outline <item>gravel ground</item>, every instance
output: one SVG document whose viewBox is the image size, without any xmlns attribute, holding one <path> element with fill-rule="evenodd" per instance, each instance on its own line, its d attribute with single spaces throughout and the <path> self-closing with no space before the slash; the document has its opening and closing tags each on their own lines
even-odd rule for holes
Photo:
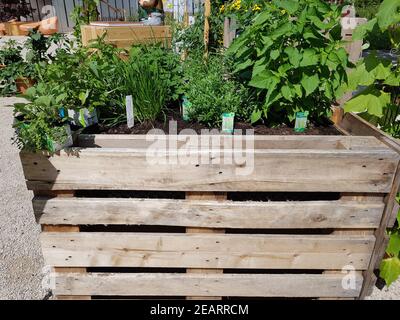
<svg viewBox="0 0 400 320">
<path fill-rule="evenodd" d="M 43 276 L 43 260 L 39 240 L 39 227 L 35 220 L 31 202 L 33 194 L 27 191 L 16 146 L 11 144 L 11 138 L 13 134 L 12 123 L 12 108 L 5 106 L 14 102 L 15 98 L 0 98 L 0 241 L 0 299 L 44 299 L 47 290 L 42 289 L 41 283 Z M 381 291 L 375 287 L 373 294 L 367 299 L 382 300 L 400 300 L 400 279 L 389 288 L 385 288 Z"/>
<path fill-rule="evenodd" d="M 39 226 L 35 220 L 31 202 L 33 194 L 27 191 L 17 149 L 10 141 L 13 133 L 12 124 L 12 108 L 2 106 L 3 101 L 0 97 L 0 299 L 43 299 L 45 292 L 41 288 L 43 261 L 39 240 Z"/>
</svg>

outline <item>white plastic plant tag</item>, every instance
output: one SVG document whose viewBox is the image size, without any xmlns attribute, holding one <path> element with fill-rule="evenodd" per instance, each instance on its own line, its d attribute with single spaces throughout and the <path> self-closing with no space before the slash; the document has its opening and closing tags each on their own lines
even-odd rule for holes
<svg viewBox="0 0 400 320">
<path fill-rule="evenodd" d="M 126 106 L 127 124 L 128 128 L 132 128 L 134 125 L 134 116 L 133 107 L 132 96 L 130 95 L 128 96 L 126 96 Z"/>
</svg>

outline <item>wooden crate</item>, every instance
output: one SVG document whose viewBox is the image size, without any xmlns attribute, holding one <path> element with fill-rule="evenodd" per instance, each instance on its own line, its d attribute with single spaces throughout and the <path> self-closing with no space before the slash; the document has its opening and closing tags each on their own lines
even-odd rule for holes
<svg viewBox="0 0 400 320">
<path fill-rule="evenodd" d="M 214 163 L 218 151 L 230 149 L 233 137 L 226 136 L 209 150 L 199 152 L 188 135 L 175 142 L 172 136 L 159 136 L 160 140 L 176 145 L 170 151 L 156 155 L 147 153 L 151 141 L 140 135 L 80 135 L 78 147 L 52 155 L 21 152 L 20 156 L 28 186 L 35 194 L 33 205 L 38 221 L 42 226 L 41 243 L 46 265 L 53 266 L 55 273 L 54 294 L 61 299 L 85 299 L 111 297 L 174 297 L 208 299 L 219 299 L 223 297 L 259 297 L 353 299 L 363 298 L 371 290 L 375 280 L 374 271 L 382 257 L 386 243 L 385 230 L 394 220 L 394 197 L 399 185 L 399 156 L 397 143 L 370 127 L 367 136 L 256 136 L 254 143 L 254 170 L 247 175 L 237 175 L 235 170 L 245 165 Z M 152 161 L 165 154 L 174 156 L 180 153 L 185 145 L 189 155 L 211 158 L 211 163 L 157 163 Z M 363 126 L 358 117 L 346 117 L 338 127 L 346 134 L 349 130 L 348 122 L 354 121 L 351 127 Z M 343 287 L 345 265 L 352 268 L 353 286 Z M 251 144 L 250 140 L 235 137 Z"/>
<path fill-rule="evenodd" d="M 119 48 L 129 49 L 134 44 L 150 43 L 159 42 L 163 43 L 166 45 L 170 45 L 171 41 L 171 33 L 170 26 L 148 26 L 140 24 L 129 23 L 125 25 L 109 26 L 103 26 L 85 25 L 81 27 L 82 37 L 82 43 L 85 47 L 92 41 L 105 34 L 105 42 L 112 44 Z"/>
</svg>

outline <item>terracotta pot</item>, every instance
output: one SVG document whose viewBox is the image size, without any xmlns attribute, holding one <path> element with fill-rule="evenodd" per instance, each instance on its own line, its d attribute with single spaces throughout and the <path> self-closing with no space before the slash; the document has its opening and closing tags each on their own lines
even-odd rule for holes
<svg viewBox="0 0 400 320">
<path fill-rule="evenodd" d="M 0 69 L 2 69 L 6 67 L 6 65 L 2 64 L 0 64 Z"/>
<path fill-rule="evenodd" d="M 17 78 L 15 82 L 16 83 L 17 91 L 22 94 L 25 94 L 26 90 L 31 87 L 35 84 L 35 81 L 33 79 L 29 78 Z"/>
</svg>

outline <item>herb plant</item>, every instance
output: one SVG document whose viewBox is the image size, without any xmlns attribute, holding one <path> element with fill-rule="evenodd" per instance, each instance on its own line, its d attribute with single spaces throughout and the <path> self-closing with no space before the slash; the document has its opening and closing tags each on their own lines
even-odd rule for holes
<svg viewBox="0 0 400 320">
<path fill-rule="evenodd" d="M 16 119 L 14 126 L 17 130 L 16 144 L 23 150 L 31 151 L 44 150 L 53 151 L 53 141 L 63 145 L 68 138 L 68 134 L 65 128 L 66 120 L 61 118 L 59 114 L 58 99 L 52 95 L 48 93 L 46 86 L 38 85 L 37 88 L 29 88 L 25 96 L 31 101 L 28 103 L 18 103 L 14 105 L 14 112 Z"/>
<path fill-rule="evenodd" d="M 249 89 L 235 79 L 229 71 L 227 64 L 221 55 L 210 55 L 207 63 L 203 62 L 202 57 L 190 56 L 184 64 L 185 74 L 184 93 L 188 100 L 192 104 L 189 114 L 190 119 L 206 125 L 210 127 L 219 127 L 222 121 L 222 113 L 229 112 L 235 112 L 235 120 L 248 121 L 255 106 L 254 100 L 252 100 Z"/>
</svg>

